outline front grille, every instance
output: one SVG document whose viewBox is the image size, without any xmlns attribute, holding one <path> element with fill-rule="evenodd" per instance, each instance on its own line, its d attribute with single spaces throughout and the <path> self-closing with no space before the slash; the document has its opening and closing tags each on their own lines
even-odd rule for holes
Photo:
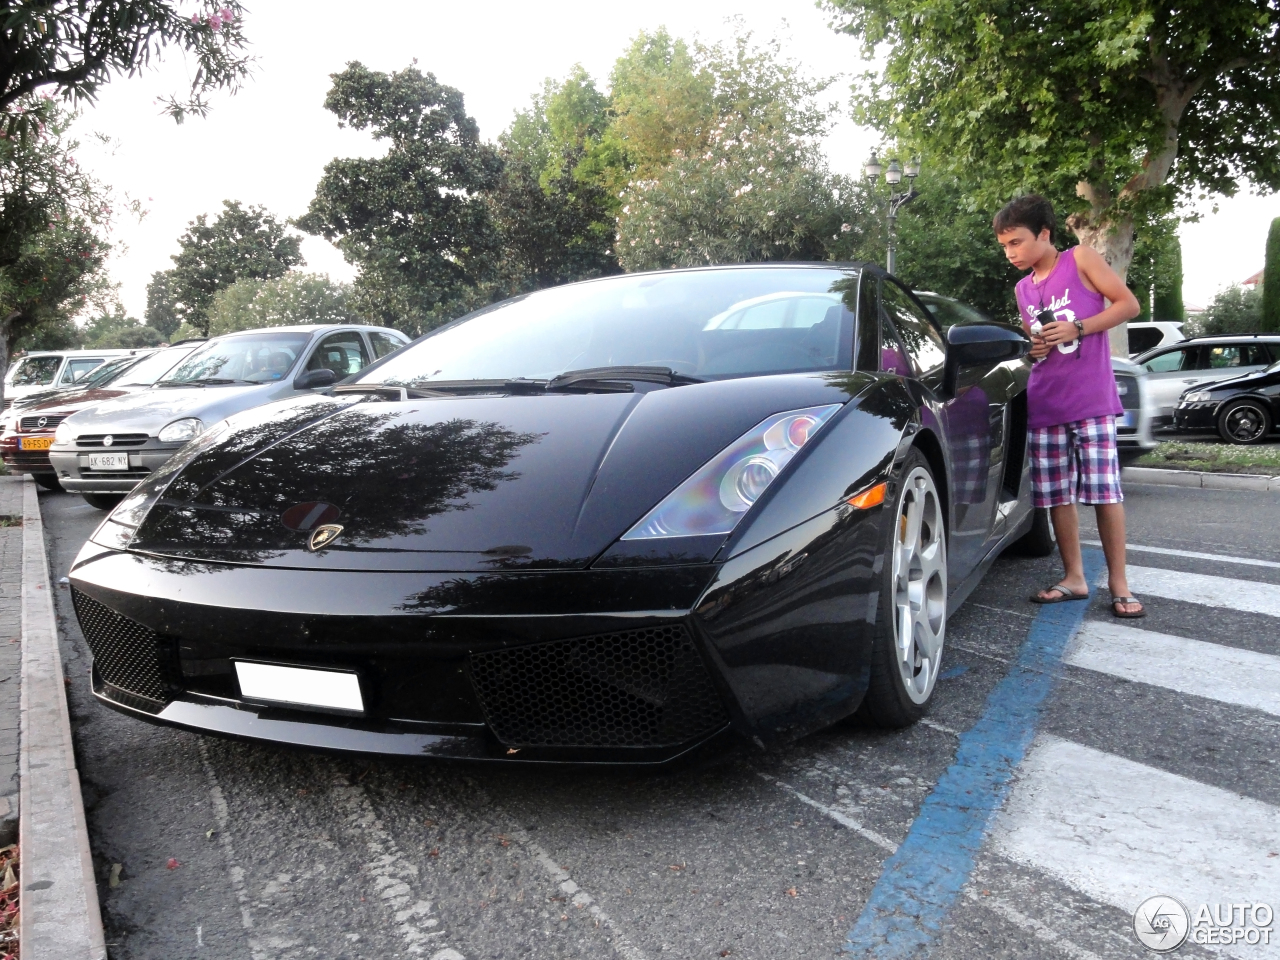
<svg viewBox="0 0 1280 960">
<path fill-rule="evenodd" d="M 132 433 L 128 434 L 115 434 L 81 435 L 76 438 L 77 447 L 104 447 L 104 440 L 106 436 L 111 436 L 113 440 L 112 447 L 133 447 L 140 446 L 146 443 L 148 439 L 148 435 L 144 433 Z"/>
<path fill-rule="evenodd" d="M 20 419 L 20 430 L 25 432 L 34 431 L 54 431 L 66 416 L 28 416 Z"/>
<path fill-rule="evenodd" d="M 0 410 L 6 410 L 10 409 L 14 401 L 9 398 L 5 398 L 0 405 Z"/>
<path fill-rule="evenodd" d="M 499 740 L 510 746 L 601 747 L 659 747 L 684 743 L 726 725 L 728 718 L 711 679 L 683 624 L 676 624 L 473 654 L 470 658 L 472 679 L 490 725 Z"/>
<path fill-rule="evenodd" d="M 6 464 L 16 467 L 25 467 L 30 466 L 48 468 L 50 464 L 48 451 L 15 451 L 5 451 L 3 459 Z"/>
<path fill-rule="evenodd" d="M 80 627 L 93 655 L 95 668 L 103 681 L 143 702 L 130 704 L 154 711 L 163 706 L 166 701 L 160 661 L 159 636 L 147 628 L 117 613 L 73 588 L 72 597 Z"/>
<path fill-rule="evenodd" d="M 1127 410 L 1138 410 L 1141 406 L 1141 399 L 1137 378 L 1130 376 L 1118 374 L 1115 378 L 1118 388 L 1122 390 L 1120 398 L 1122 407 Z"/>
</svg>

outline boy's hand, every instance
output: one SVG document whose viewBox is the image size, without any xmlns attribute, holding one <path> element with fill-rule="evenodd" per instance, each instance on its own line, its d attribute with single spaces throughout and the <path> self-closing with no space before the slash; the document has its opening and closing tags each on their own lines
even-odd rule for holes
<svg viewBox="0 0 1280 960">
<path fill-rule="evenodd" d="M 1078 339 L 1079 333 L 1074 323 L 1063 321 L 1055 321 L 1042 326 L 1042 335 L 1045 342 L 1050 346 L 1073 342 Z"/>
<path fill-rule="evenodd" d="M 1048 355 L 1052 347 L 1042 336 L 1032 335 L 1032 347 L 1030 351 L 1030 355 L 1033 360 L 1039 360 Z"/>
</svg>

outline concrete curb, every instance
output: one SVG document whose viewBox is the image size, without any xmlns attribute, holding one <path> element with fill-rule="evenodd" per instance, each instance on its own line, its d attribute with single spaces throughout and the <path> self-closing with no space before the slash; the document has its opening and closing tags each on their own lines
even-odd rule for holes
<svg viewBox="0 0 1280 960">
<path fill-rule="evenodd" d="M 20 935 L 23 960 L 106 960 L 107 956 L 77 768 L 75 762 L 63 671 L 35 482 L 28 476 L 24 483 L 22 609 L 22 657 L 20 785 L 22 872 Z"/>
<path fill-rule="evenodd" d="M 1214 490 L 1245 490 L 1259 492 L 1280 493 L 1280 477 L 1271 477 L 1260 475 L 1226 474 L 1152 468 L 1127 467 L 1122 470 L 1122 480 L 1133 483 L 1180 486 Z"/>
</svg>

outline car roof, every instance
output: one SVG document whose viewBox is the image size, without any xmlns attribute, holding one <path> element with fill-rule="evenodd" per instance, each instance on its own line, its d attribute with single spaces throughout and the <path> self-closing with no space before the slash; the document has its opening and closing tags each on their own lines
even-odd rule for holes
<svg viewBox="0 0 1280 960">
<path fill-rule="evenodd" d="M 229 332 L 210 339 L 211 340 L 250 335 L 258 335 L 272 333 L 293 332 L 324 333 L 338 331 L 364 329 L 400 333 L 391 328 L 353 323 L 351 324 L 303 324 L 262 328 Z"/>
</svg>

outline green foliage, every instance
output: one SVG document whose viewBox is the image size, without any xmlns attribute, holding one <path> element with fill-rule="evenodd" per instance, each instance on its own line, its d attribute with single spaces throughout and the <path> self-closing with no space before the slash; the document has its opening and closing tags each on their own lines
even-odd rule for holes
<svg viewBox="0 0 1280 960">
<path fill-rule="evenodd" d="M 0 110 L 6 110 L 32 92 L 48 87 L 74 101 L 94 100 L 99 88 L 114 74 L 132 75 L 152 65 L 166 48 L 176 47 L 193 59 L 192 86 L 183 99 L 173 96 L 162 98 L 164 110 L 180 122 L 188 114 L 204 115 L 208 109 L 208 94 L 217 89 L 237 90 L 250 71 L 252 60 L 242 53 L 247 42 L 241 30 L 245 10 L 239 0 L 203 0 L 181 12 L 178 3 L 167 0 L 51 0 L 15 3 L 3 3 L 4 28 L 0 35 Z M 11 136 L 15 125 L 24 123 L 19 115 L 9 114 Z"/>
<path fill-rule="evenodd" d="M 626 191 L 618 228 L 619 260 L 628 271 L 703 264 L 784 260 L 851 260 L 874 228 L 874 213 L 862 185 L 831 174 L 813 149 L 782 136 L 771 137 L 723 126 L 697 156 L 679 156 L 654 179 L 639 181 Z"/>
<path fill-rule="evenodd" d="M 243 208 L 239 201 L 223 201 L 223 210 L 211 225 L 203 213 L 189 223 L 187 231 L 179 238 L 180 252 L 172 257 L 175 267 L 156 273 L 148 287 L 147 323 L 163 333 L 177 326 L 176 320 L 206 333 L 208 329 L 208 310 L 216 293 L 243 278 L 268 279 L 281 276 L 290 268 L 304 263 L 300 250 L 300 238 L 286 234 L 286 225 L 261 207 Z"/>
<path fill-rule="evenodd" d="M 1053 0 L 1016 4 L 998 0 L 824 0 L 840 18 L 837 28 L 860 37 L 867 51 L 880 50 L 885 67 L 879 78 L 868 77 L 858 91 L 858 118 L 922 153 L 933 167 L 944 166 L 964 176 L 977 202 L 993 208 L 1017 191 L 1038 190 L 1073 215 L 1069 222 L 1080 238 L 1103 253 L 1123 276 L 1128 263 L 1133 226 L 1169 211 L 1176 197 L 1203 191 L 1233 194 L 1241 177 L 1273 190 L 1280 184 L 1280 11 L 1274 3 L 1194 1 L 1174 6 L 1157 0 Z"/>
<path fill-rule="evenodd" d="M 1186 332 L 1192 335 L 1222 335 L 1261 332 L 1262 326 L 1262 295 L 1258 289 L 1235 285 L 1218 292 L 1203 314 L 1188 326 L 1192 328 Z"/>
<path fill-rule="evenodd" d="M 271 279 L 244 278 L 216 293 L 208 312 L 209 322 L 208 335 L 215 336 L 240 330 L 291 325 L 345 323 L 358 322 L 350 306 L 351 294 L 349 286 L 331 281 L 326 275 L 291 270 L 280 277 Z"/>
<path fill-rule="evenodd" d="M 99 313 L 87 321 L 81 331 L 80 341 L 84 347 L 111 349 L 117 348 L 132 349 L 156 346 L 164 341 L 164 336 L 152 327 L 145 326 L 136 319 L 126 315 L 122 307 L 117 304 L 112 311 Z"/>
<path fill-rule="evenodd" d="M 1164 320 L 1180 322 L 1185 321 L 1186 315 L 1182 293 L 1183 273 L 1181 244 L 1176 235 L 1156 262 L 1157 267 L 1154 279 L 1154 288 L 1152 313 L 1155 320 Z"/>
<path fill-rule="evenodd" d="M 1127 282 L 1143 309 L 1136 321 L 1164 320 L 1184 321 L 1186 316 L 1182 298 L 1182 285 L 1183 279 L 1181 245 L 1177 232 L 1180 221 L 1175 215 L 1165 215 L 1146 224 L 1136 233 L 1133 258 L 1128 272 Z"/>
<path fill-rule="evenodd" d="M 465 112 L 463 94 L 413 67 L 391 74 L 375 72 L 355 61 L 333 78 L 324 106 L 338 117 L 339 125 L 371 130 L 375 139 L 388 141 L 387 153 L 377 158 L 335 159 L 328 164 L 306 214 L 296 222 L 300 228 L 334 242 L 347 260 L 359 267 L 356 289 L 357 310 L 381 324 L 417 331 L 438 323 L 441 309 L 472 291 L 490 275 L 497 240 L 484 194 L 498 186 L 502 163 L 494 147 L 481 142 L 476 122 Z"/>
<path fill-rule="evenodd" d="M 1271 223 L 1268 234 L 1262 284 L 1262 308 L 1261 329 L 1271 332 L 1280 332 L 1280 218 L 1276 218 Z"/>
<path fill-rule="evenodd" d="M 966 188 L 960 180 L 944 175 L 932 175 L 920 187 L 920 195 L 899 213 L 896 274 L 914 289 L 927 290 L 957 299 L 976 307 L 995 319 L 1017 319 L 1017 308 L 1013 290 L 1022 274 L 1009 264 L 1002 250 L 992 237 L 991 222 L 995 211 L 971 207 L 965 202 Z M 883 239 L 877 235 L 875 243 L 862 256 L 882 262 Z"/>
</svg>

